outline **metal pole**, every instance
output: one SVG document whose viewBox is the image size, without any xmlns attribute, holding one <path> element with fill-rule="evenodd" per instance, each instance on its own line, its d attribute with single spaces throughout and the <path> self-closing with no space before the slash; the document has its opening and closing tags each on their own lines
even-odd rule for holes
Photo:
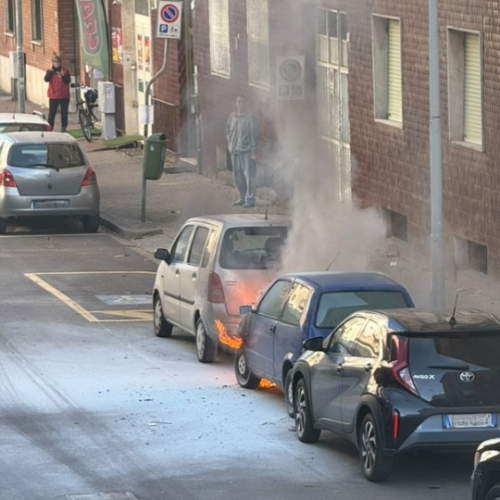
<svg viewBox="0 0 500 500">
<path fill-rule="evenodd" d="M 439 41 L 438 0 L 429 0 L 429 81 L 430 103 L 430 182 L 431 204 L 431 294 L 433 307 L 440 308 L 445 306 L 445 269 L 443 223 L 443 200 L 442 175 L 441 130 L 440 101 L 440 83 L 439 74 L 440 70 L 439 55 Z"/>
<path fill-rule="evenodd" d="M 165 69 L 167 64 L 167 57 L 168 39 L 164 38 L 164 47 L 163 62 L 162 66 L 158 72 L 153 76 L 146 86 L 145 95 L 145 107 L 149 106 L 149 102 L 150 90 L 152 85 L 161 75 Z M 145 172 L 143 171 L 142 189 L 141 210 L 141 222 L 145 222 L 146 216 L 146 207 L 147 181 L 145 177 Z M 146 148 L 146 141 L 148 134 L 148 124 L 144 124 L 144 148 Z M 143 165 L 143 170 L 145 169 L 145 165 Z M 144 152 L 144 156 L 146 156 L 146 152 Z"/>
<path fill-rule="evenodd" d="M 18 110 L 19 113 L 25 113 L 25 85 L 24 64 L 23 41 L 22 7 L 22 0 L 16 0 L 16 42 L 17 72 L 17 88 Z"/>
</svg>

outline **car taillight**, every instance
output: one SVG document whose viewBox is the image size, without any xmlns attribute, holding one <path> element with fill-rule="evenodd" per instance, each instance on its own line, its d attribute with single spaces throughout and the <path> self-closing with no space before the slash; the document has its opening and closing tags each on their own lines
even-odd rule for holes
<svg viewBox="0 0 500 500">
<path fill-rule="evenodd" d="M 398 411 L 394 409 L 393 414 L 393 440 L 396 440 L 398 436 L 399 430 L 399 419 L 400 415 Z"/>
<path fill-rule="evenodd" d="M 209 274 L 208 287 L 208 296 L 207 300 L 211 303 L 224 303 L 225 301 L 224 291 L 220 277 L 217 273 L 213 272 Z"/>
<path fill-rule="evenodd" d="M 416 395 L 419 395 L 417 388 L 415 386 L 408 367 L 408 338 L 398 336 L 394 336 L 392 340 L 396 351 L 395 354 L 395 359 L 392 366 L 392 373 L 396 381 L 404 388 Z"/>
<path fill-rule="evenodd" d="M 84 186 L 95 185 L 97 182 L 96 175 L 94 171 L 90 168 L 88 168 L 86 172 L 82 182 L 82 186 Z"/>
<path fill-rule="evenodd" d="M 17 187 L 17 185 L 13 176 L 11 172 L 7 170 L 3 169 L 1 170 L 0 171 L 0 186 L 11 187 Z"/>
</svg>

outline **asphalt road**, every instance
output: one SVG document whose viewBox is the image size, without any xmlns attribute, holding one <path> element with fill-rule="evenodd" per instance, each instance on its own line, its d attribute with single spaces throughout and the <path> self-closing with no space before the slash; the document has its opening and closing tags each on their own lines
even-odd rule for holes
<svg viewBox="0 0 500 500">
<path fill-rule="evenodd" d="M 449 500 L 469 498 L 469 481 L 472 465 L 472 456 L 421 455 L 399 459 L 388 483 L 374 485 L 367 482 L 359 471 L 356 452 L 351 446 L 329 435 L 313 446 L 300 443 L 294 433 L 293 422 L 286 414 L 282 395 L 276 390 L 245 391 L 236 384 L 231 357 L 222 354 L 215 364 L 205 365 L 197 362 L 193 338 L 175 329 L 172 339 L 159 339 L 153 336 L 150 294 L 157 265 L 150 253 L 104 232 L 95 235 L 36 232 L 25 230 L 0 238 L 0 444 L 0 500 L 163 500 L 338 499 L 347 500 L 359 498 Z"/>
</svg>

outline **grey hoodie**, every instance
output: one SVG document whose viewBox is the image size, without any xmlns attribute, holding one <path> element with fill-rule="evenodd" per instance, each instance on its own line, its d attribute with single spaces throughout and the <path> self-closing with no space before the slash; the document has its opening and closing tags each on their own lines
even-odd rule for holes
<svg viewBox="0 0 500 500">
<path fill-rule="evenodd" d="M 238 116 L 237 112 L 233 112 L 229 117 L 226 126 L 226 137 L 229 151 L 231 155 L 246 153 L 250 152 L 253 155 L 255 155 L 256 149 L 256 131 L 255 120 L 252 114 L 248 111 Z"/>
</svg>

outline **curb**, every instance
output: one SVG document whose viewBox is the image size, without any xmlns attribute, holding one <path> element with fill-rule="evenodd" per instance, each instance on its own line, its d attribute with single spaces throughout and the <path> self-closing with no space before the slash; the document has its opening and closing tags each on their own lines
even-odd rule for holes
<svg viewBox="0 0 500 500">
<path fill-rule="evenodd" d="M 100 217 L 100 221 L 103 226 L 124 237 L 132 239 L 164 233 L 162 229 L 148 222 L 142 223 L 137 223 L 137 225 L 131 226 L 129 222 L 105 212 L 101 212 Z"/>
</svg>

